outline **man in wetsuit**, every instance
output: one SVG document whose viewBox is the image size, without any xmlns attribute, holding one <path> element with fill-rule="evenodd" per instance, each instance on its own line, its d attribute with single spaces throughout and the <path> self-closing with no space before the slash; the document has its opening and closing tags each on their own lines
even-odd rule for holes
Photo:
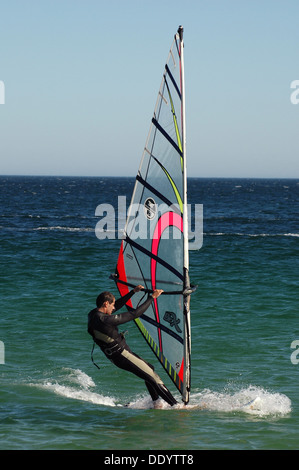
<svg viewBox="0 0 299 470">
<path fill-rule="evenodd" d="M 97 298 L 96 302 L 97 308 L 91 310 L 88 316 L 88 332 L 110 361 L 120 368 L 131 372 L 144 380 L 151 397 L 154 402 L 160 397 L 173 407 L 177 402 L 165 386 L 160 378 L 154 370 L 154 367 L 132 352 L 127 344 L 123 334 L 118 331 L 118 326 L 141 316 L 151 304 L 154 298 L 156 298 L 164 291 L 160 290 L 155 290 L 149 298 L 135 310 L 114 315 L 111 314 L 117 311 L 137 292 L 144 288 L 140 285 L 132 289 L 129 293 L 117 300 L 110 292 L 102 292 Z"/>
</svg>

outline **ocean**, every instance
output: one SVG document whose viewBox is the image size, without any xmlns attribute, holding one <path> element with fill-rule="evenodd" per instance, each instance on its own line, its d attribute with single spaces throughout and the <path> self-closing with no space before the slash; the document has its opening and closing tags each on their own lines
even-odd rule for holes
<svg viewBox="0 0 299 470">
<path fill-rule="evenodd" d="M 166 451 L 186 454 L 200 450 L 290 450 L 299 448 L 299 330 L 298 317 L 299 241 L 299 179 L 210 179 L 188 178 L 189 204 L 203 204 L 203 243 L 200 249 L 190 251 L 190 279 L 198 287 L 191 300 L 192 341 L 191 378 L 191 399 L 187 406 L 153 408 L 142 380 L 111 365 L 98 348 L 94 352 L 94 359 L 101 369 L 96 368 L 91 360 L 92 339 L 87 332 L 87 314 L 95 305 L 95 298 L 103 289 L 116 293 L 115 286 L 108 276 L 114 271 L 120 244 L 120 226 L 106 234 L 112 238 L 100 239 L 94 234 L 97 223 L 96 209 L 101 203 L 117 207 L 118 195 L 126 196 L 129 205 L 135 178 L 1 176 L 0 181 L 1 292 L 0 339 L 0 450 L 100 450 L 109 456 L 118 451 Z M 152 364 L 177 399 L 179 394 L 133 324 L 128 324 L 128 343 L 134 351 Z"/>
</svg>

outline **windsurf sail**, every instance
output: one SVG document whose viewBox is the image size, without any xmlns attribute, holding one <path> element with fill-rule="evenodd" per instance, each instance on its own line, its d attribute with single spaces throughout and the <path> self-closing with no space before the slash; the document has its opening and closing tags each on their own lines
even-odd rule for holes
<svg viewBox="0 0 299 470">
<path fill-rule="evenodd" d="M 166 63 L 148 136 L 137 175 L 115 272 L 113 276 L 122 297 L 134 286 L 141 284 L 145 287 L 145 291 L 134 295 L 126 305 L 129 310 L 137 307 L 145 294 L 157 289 L 163 289 L 163 294 L 153 301 L 151 307 L 139 318 L 135 322 L 146 341 L 182 395 L 183 402 L 188 403 L 190 391 L 190 368 L 191 346 L 190 321 L 190 295 L 192 291 L 189 280 L 188 237 L 185 123 L 184 56 L 183 29 L 181 25 L 174 37 Z"/>
</svg>

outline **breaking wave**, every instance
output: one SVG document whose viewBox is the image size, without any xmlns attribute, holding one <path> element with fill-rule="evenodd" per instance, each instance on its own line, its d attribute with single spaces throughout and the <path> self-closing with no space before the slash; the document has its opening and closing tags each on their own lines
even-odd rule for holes
<svg viewBox="0 0 299 470">
<path fill-rule="evenodd" d="M 112 397 L 104 396 L 93 391 L 93 389 L 96 385 L 90 377 L 79 369 L 64 368 L 60 377 L 55 380 L 47 380 L 42 383 L 32 384 L 29 385 L 53 392 L 55 394 L 68 398 L 84 401 L 98 405 L 113 406 L 117 406 L 115 399 Z"/>
<path fill-rule="evenodd" d="M 207 389 L 200 391 L 196 391 L 191 394 L 190 402 L 186 405 L 179 403 L 172 408 L 164 400 L 159 400 L 154 404 L 148 395 L 140 395 L 128 403 L 121 403 L 119 399 L 99 394 L 94 391 L 96 385 L 90 377 L 79 369 L 64 368 L 60 376 L 57 380 L 47 380 L 39 384 L 29 384 L 64 397 L 88 402 L 97 405 L 126 407 L 132 409 L 159 409 L 176 411 L 179 410 L 185 411 L 192 410 L 209 411 L 225 413 L 230 413 L 239 412 L 260 417 L 275 416 L 285 416 L 291 412 L 291 401 L 286 395 L 266 390 L 264 388 L 251 385 L 238 391 L 232 392 L 227 391 L 217 392 Z M 175 396 L 178 401 L 180 401 L 180 396 Z"/>
</svg>

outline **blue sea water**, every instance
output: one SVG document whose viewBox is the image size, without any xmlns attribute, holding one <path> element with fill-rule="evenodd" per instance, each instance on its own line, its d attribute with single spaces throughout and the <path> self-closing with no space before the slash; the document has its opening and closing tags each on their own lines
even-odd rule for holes
<svg viewBox="0 0 299 470">
<path fill-rule="evenodd" d="M 112 366 L 98 349 L 94 360 L 101 366 L 99 371 L 90 360 L 92 342 L 86 330 L 87 313 L 94 307 L 96 295 L 102 290 L 111 289 L 116 295 L 114 283 L 108 277 L 114 271 L 120 243 L 117 225 L 114 238 L 101 240 L 94 233 L 99 218 L 94 214 L 98 205 L 105 203 L 117 208 L 118 195 L 126 196 L 129 204 L 135 178 L 99 178 L 1 176 L 0 181 L 1 293 L 0 340 L 0 448 L 10 450 L 131 450 L 298 449 L 299 445 L 299 339 L 298 316 L 299 242 L 299 181 L 295 179 L 282 180 L 250 179 L 188 179 L 188 197 L 191 204 L 203 204 L 203 247 L 190 251 L 190 278 L 198 287 L 191 300 L 192 330 L 192 392 L 189 406 L 152 408 L 143 381 Z M 178 400 L 178 393 L 133 325 L 128 325 L 128 342 L 134 351 L 152 363 Z M 252 405 L 242 406 L 255 398 Z"/>
</svg>

